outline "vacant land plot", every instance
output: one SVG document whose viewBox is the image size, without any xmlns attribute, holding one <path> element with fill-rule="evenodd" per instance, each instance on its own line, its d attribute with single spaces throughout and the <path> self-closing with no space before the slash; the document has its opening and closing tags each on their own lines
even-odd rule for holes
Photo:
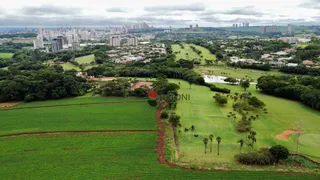
<svg viewBox="0 0 320 180">
<path fill-rule="evenodd" d="M 65 63 L 60 65 L 62 66 L 64 70 L 72 70 L 73 69 L 77 71 L 80 71 L 80 68 L 77 66 L 76 66 L 69 62 Z"/>
<path fill-rule="evenodd" d="M 75 61 L 81 65 L 82 64 L 91 64 L 89 63 L 94 62 L 95 59 L 94 54 L 89 55 L 85 56 L 84 56 L 76 58 L 75 57 Z"/>
<path fill-rule="evenodd" d="M 181 87 L 178 93 L 185 94 L 190 94 L 192 100 L 183 100 L 178 102 L 177 112 L 181 117 L 182 128 L 179 134 L 181 159 L 182 162 L 197 163 L 201 164 L 206 163 L 233 163 L 235 154 L 239 153 L 239 144 L 236 142 L 240 139 L 246 139 L 246 134 L 237 133 L 235 129 L 237 123 L 225 117 L 232 109 L 232 101 L 229 97 L 229 103 L 224 107 L 218 106 L 211 97 L 216 93 L 211 91 L 206 87 L 194 85 L 189 90 L 189 86 L 185 81 L 180 81 Z M 247 90 L 260 99 L 265 103 L 269 113 L 267 114 L 261 114 L 258 120 L 253 121 L 253 127 L 257 133 L 257 142 L 254 148 L 258 149 L 262 147 L 269 147 L 276 144 L 281 144 L 289 148 L 290 152 L 295 150 L 295 134 L 291 134 L 288 140 L 279 139 L 275 136 L 280 134 L 284 131 L 290 129 L 296 129 L 298 120 L 302 120 L 302 134 L 300 138 L 300 153 L 305 154 L 318 160 L 320 159 L 320 153 L 318 150 L 320 147 L 320 127 L 319 125 L 320 113 L 305 106 L 301 103 L 265 95 L 255 90 L 255 86 L 251 85 L 251 87 Z M 204 145 L 202 141 L 204 137 L 208 137 L 209 133 L 215 136 L 213 143 L 213 153 L 208 153 L 204 156 Z M 240 93 L 245 91 L 239 86 L 234 86 L 223 84 L 217 84 L 218 87 L 223 87 L 230 88 L 234 94 L 236 92 Z M 222 139 L 220 147 L 220 155 L 217 157 L 217 143 L 215 139 L 219 135 Z M 193 124 L 195 127 L 195 132 L 183 132 L 184 128 L 190 128 Z M 244 145 L 244 151 L 248 151 L 251 149 Z M 199 135 L 199 137 L 194 137 L 193 134 Z M 237 114 L 239 121 L 241 116 Z"/>
<path fill-rule="evenodd" d="M 145 99 L 129 98 L 114 98 L 108 101 L 101 97 L 102 98 L 76 98 L 57 101 L 49 101 L 24 104 L 16 106 L 12 110 L 0 111 L 0 127 L 1 125 L 0 135 L 28 132 L 42 132 L 59 131 L 82 130 L 103 130 L 107 129 L 112 130 L 136 129 L 145 130 L 155 130 L 156 126 L 154 114 L 156 110 L 147 104 Z M 26 108 L 24 109 L 16 109 L 18 108 Z"/>
<path fill-rule="evenodd" d="M 252 79 L 256 82 L 258 78 L 262 76 L 271 75 L 279 75 L 284 74 L 280 72 L 275 70 L 267 71 L 263 71 L 247 69 L 243 69 L 237 68 L 237 69 L 229 67 L 219 66 L 197 66 L 195 69 L 198 73 L 205 74 L 209 75 L 208 74 L 212 75 L 221 76 L 231 77 L 241 79 L 243 78 Z"/>
<path fill-rule="evenodd" d="M 56 134 L 36 135 L 13 137 L 4 137 L 0 138 L 1 147 L 0 152 L 0 161 L 1 165 L 0 172 L 1 179 L 46 179 L 50 177 L 57 179 L 236 179 L 304 179 L 317 179 L 318 177 L 311 175 L 282 174 L 273 172 L 254 172 L 232 171 L 219 171 L 209 172 L 185 170 L 175 167 L 170 167 L 159 164 L 157 160 L 158 156 L 155 151 L 156 151 L 157 132 L 137 133 L 129 133 L 100 133 L 78 134 Z"/>
<path fill-rule="evenodd" d="M 7 59 L 11 59 L 14 54 L 15 53 L 6 53 L 0 52 L 0 58 Z"/>
<path fill-rule="evenodd" d="M 192 44 L 183 44 L 184 49 L 179 46 L 181 45 L 175 44 L 173 46 L 172 44 L 172 49 L 176 56 L 176 60 L 182 59 L 191 60 L 200 60 L 201 62 L 201 64 L 205 64 L 205 59 L 212 60 L 216 60 L 216 56 L 213 54 L 211 54 L 209 50 L 203 47 Z M 195 46 L 194 47 L 202 52 L 201 55 L 204 57 L 202 57 L 191 49 L 191 46 Z"/>
</svg>

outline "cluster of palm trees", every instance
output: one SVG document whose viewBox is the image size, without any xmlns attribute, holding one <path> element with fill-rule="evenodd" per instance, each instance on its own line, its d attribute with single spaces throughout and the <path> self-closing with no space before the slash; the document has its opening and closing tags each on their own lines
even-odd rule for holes
<svg viewBox="0 0 320 180">
<path fill-rule="evenodd" d="M 184 133 L 185 131 L 185 135 L 187 138 L 187 132 L 191 131 L 193 136 L 198 137 L 194 134 L 195 130 L 195 126 L 193 124 L 190 128 L 186 128 L 185 126 Z"/>
<path fill-rule="evenodd" d="M 212 152 L 212 142 L 214 137 L 211 133 L 208 138 L 206 136 L 203 140 L 203 142 L 205 146 L 205 155 L 207 151 L 207 145 L 210 139 L 210 152 Z M 216 140 L 218 144 L 218 150 L 217 155 L 219 155 L 219 148 L 221 140 L 222 140 L 221 137 L 218 136 L 216 139 Z"/>
</svg>

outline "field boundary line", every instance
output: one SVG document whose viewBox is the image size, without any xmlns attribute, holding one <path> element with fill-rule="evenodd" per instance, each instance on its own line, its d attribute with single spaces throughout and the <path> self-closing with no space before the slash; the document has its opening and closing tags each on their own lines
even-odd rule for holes
<svg viewBox="0 0 320 180">
<path fill-rule="evenodd" d="M 17 110 L 24 109 L 28 109 L 45 108 L 58 107 L 75 106 L 87 105 L 104 104 L 120 104 L 133 103 L 137 103 L 146 102 L 145 100 L 141 101 L 143 100 L 139 100 L 135 101 L 118 101 L 102 102 L 85 103 L 73 104 L 59 104 L 55 105 L 41 106 L 24 107 L 11 108 L 1 109 L 0 110 L 1 111 Z"/>
<path fill-rule="evenodd" d="M 112 132 L 131 132 L 135 133 L 146 132 L 159 132 L 156 130 L 132 130 L 128 129 L 130 130 L 79 130 L 61 131 L 56 131 L 38 132 L 26 132 L 18 133 L 8 134 L 0 135 L 0 139 L 2 137 L 13 137 L 17 136 L 32 135 L 50 134 L 67 134 L 71 133 L 75 134 L 80 133 L 92 133 L 107 132 L 105 133 Z"/>
</svg>

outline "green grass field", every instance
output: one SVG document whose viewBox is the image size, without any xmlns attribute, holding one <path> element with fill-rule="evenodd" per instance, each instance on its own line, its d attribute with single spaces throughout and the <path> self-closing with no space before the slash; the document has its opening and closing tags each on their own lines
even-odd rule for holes
<svg viewBox="0 0 320 180">
<path fill-rule="evenodd" d="M 190 94 L 192 100 L 188 101 L 186 100 L 178 102 L 177 113 L 181 116 L 182 132 L 179 134 L 180 138 L 180 145 L 181 161 L 198 164 L 209 163 L 233 163 L 235 154 L 239 153 L 239 144 L 236 142 L 240 139 L 246 139 L 244 134 L 237 133 L 235 129 L 236 123 L 226 117 L 228 112 L 232 111 L 232 105 L 233 101 L 230 98 L 228 103 L 225 107 L 221 107 L 215 103 L 212 97 L 215 93 L 211 91 L 207 87 L 194 85 L 189 90 L 189 86 L 185 81 L 180 81 L 181 85 L 180 94 Z M 253 127 L 257 133 L 257 142 L 255 145 L 255 150 L 264 147 L 268 147 L 277 144 L 281 144 L 293 151 L 295 150 L 294 135 L 290 136 L 289 140 L 278 140 L 275 136 L 288 129 L 297 129 L 297 120 L 302 120 L 302 130 L 300 152 L 320 161 L 320 153 L 318 150 L 320 147 L 320 112 L 311 109 L 305 106 L 301 103 L 265 95 L 255 90 L 255 86 L 252 84 L 248 91 L 259 98 L 265 103 L 269 113 L 267 114 L 260 114 L 260 119 L 253 121 Z M 222 138 L 221 147 L 221 155 L 217 157 L 217 143 L 214 139 L 213 146 L 213 153 L 204 154 L 204 147 L 202 139 L 207 136 L 212 133 L 215 137 L 219 136 Z M 244 91 L 240 86 L 233 86 L 225 84 L 217 84 L 218 87 L 226 87 L 231 89 L 233 93 L 237 92 L 240 93 Z M 183 131 L 184 127 L 190 128 L 193 124 L 197 130 L 194 132 L 200 136 L 196 138 L 190 132 L 186 134 Z M 251 150 L 245 146 L 244 151 Z M 237 115 L 239 120 L 241 115 Z"/>
<path fill-rule="evenodd" d="M 157 132 L 149 132 L 147 133 L 96 133 L 36 135 L 0 138 L 1 147 L 0 150 L 0 161 L 1 165 L 0 172 L 1 179 L 46 179 L 50 178 L 57 179 L 232 179 L 301 179 L 305 180 L 310 179 L 317 179 L 318 177 L 314 175 L 300 174 L 284 174 L 273 172 L 256 172 L 234 171 L 218 171 L 208 172 L 185 170 L 175 167 L 158 164 L 156 150 Z"/>
<path fill-rule="evenodd" d="M 216 56 L 213 54 L 211 54 L 209 50 L 203 47 L 192 44 L 183 44 L 184 48 L 183 50 L 178 44 L 173 44 L 172 47 L 173 52 L 177 52 L 176 55 L 176 60 L 182 59 L 191 60 L 195 59 L 199 59 L 201 60 L 201 64 L 205 64 L 205 59 L 212 60 L 216 60 Z M 191 45 L 195 47 L 203 53 L 200 55 L 204 56 L 202 58 L 190 48 Z"/>
<path fill-rule="evenodd" d="M 80 71 L 80 68 L 76 66 L 69 62 L 65 63 L 60 65 L 62 66 L 64 70 L 69 70 L 73 69 L 77 71 Z"/>
<path fill-rule="evenodd" d="M 108 132 L 106 133 L 64 133 L 29 135 L 0 137 L 0 165 L 0 178 L 5 179 L 46 179 L 50 178 L 57 179 L 235 179 L 304 179 L 318 179 L 316 175 L 302 174 L 284 174 L 266 171 L 255 172 L 239 171 L 213 171 L 209 172 L 186 170 L 176 167 L 170 167 L 158 163 L 156 149 L 158 132 Z M 94 104 L 80 105 L 85 103 L 126 102 L 142 100 L 138 98 L 115 98 L 92 97 L 88 96 L 59 100 L 28 103 L 23 103 L 7 111 L 0 111 L 0 134 L 6 134 L 28 132 L 75 130 L 89 130 L 106 129 L 110 130 L 133 129 L 139 130 L 148 129 L 156 130 L 155 108 L 149 106 L 146 102 L 111 104 Z M 67 104 L 73 106 L 34 108 L 40 106 L 49 106 Z M 34 109 L 17 109 L 30 107 Z M 187 86 L 184 82 L 181 86 Z"/>
<path fill-rule="evenodd" d="M 268 71 L 264 71 L 248 69 L 243 69 L 237 68 L 237 69 L 229 67 L 217 66 L 197 66 L 195 69 L 195 71 L 201 74 L 208 74 L 220 76 L 224 76 L 237 78 L 241 79 L 243 78 L 252 79 L 256 82 L 258 78 L 262 76 L 271 75 L 280 75 L 284 74 L 280 72 L 275 70 Z"/>
<path fill-rule="evenodd" d="M 83 64 L 90 64 L 90 63 L 95 61 L 95 59 L 94 54 L 92 54 L 90 55 L 84 56 L 76 58 L 75 57 L 75 61 L 79 63 L 80 65 Z"/>
<path fill-rule="evenodd" d="M 154 118 L 154 114 L 155 110 L 147 104 L 145 99 L 131 98 L 111 98 L 111 99 L 100 97 L 85 97 L 83 98 L 72 98 L 63 100 L 51 101 L 28 103 L 15 106 L 14 105 L 13 110 L 5 111 L 1 111 L 0 124 L 1 128 L 0 135 L 11 134 L 25 132 L 41 132 L 56 131 L 79 130 L 103 130 L 107 129 L 113 130 L 130 129 L 151 130 L 155 130 L 156 126 Z M 58 107 L 50 107 L 26 109 L 14 109 L 15 108 L 23 108 L 39 106 L 49 106 L 60 105 L 62 104 L 79 104 L 77 105 Z M 83 103 L 101 103 L 104 102 L 110 102 L 103 104 L 94 104 L 80 105 Z M 131 101 L 141 101 L 143 102 L 122 103 L 125 102 L 129 102 Z M 120 102 L 118 103 L 109 103 L 111 102 Z"/>
<path fill-rule="evenodd" d="M 0 52 L 0 58 L 7 59 L 11 59 L 14 54 L 15 53 L 4 53 Z"/>
</svg>

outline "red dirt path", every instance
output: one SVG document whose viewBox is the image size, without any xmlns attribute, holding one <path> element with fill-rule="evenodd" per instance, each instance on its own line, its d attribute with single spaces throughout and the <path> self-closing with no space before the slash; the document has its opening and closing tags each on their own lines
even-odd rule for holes
<svg viewBox="0 0 320 180">
<path fill-rule="evenodd" d="M 160 164 L 165 164 L 171 167 L 171 166 L 175 166 L 174 164 L 170 163 L 166 160 L 164 151 L 165 147 L 165 140 L 164 142 L 165 136 L 165 129 L 163 124 L 161 120 L 161 112 L 165 107 L 166 109 L 167 104 L 161 104 L 159 108 L 157 108 L 156 113 L 156 118 L 158 126 L 158 132 L 159 132 L 158 136 L 157 149 L 157 153 L 159 154 L 158 161 Z"/>
</svg>

